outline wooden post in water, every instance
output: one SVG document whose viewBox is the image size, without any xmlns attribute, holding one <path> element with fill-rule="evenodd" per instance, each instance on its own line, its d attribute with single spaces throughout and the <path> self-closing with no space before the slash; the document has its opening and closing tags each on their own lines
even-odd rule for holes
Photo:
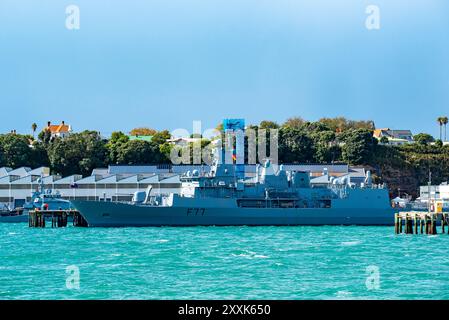
<svg viewBox="0 0 449 320">
<path fill-rule="evenodd" d="M 435 215 L 433 215 L 432 218 L 433 223 L 432 234 L 435 235 L 437 234 L 437 216 Z"/>
<path fill-rule="evenodd" d="M 395 234 L 398 234 L 399 232 L 399 225 L 398 220 L 399 222 L 399 216 L 398 218 L 399 214 L 397 213 L 396 212 L 394 217 L 395 225 Z"/>
<path fill-rule="evenodd" d="M 416 213 L 414 216 L 414 233 L 417 234 L 418 234 L 418 219 Z"/>
<path fill-rule="evenodd" d="M 408 234 L 408 219 L 409 221 L 408 215 L 406 215 L 404 221 L 404 230 L 405 228 L 404 233 L 407 234 Z"/>
<path fill-rule="evenodd" d="M 445 222 L 444 215 L 442 215 L 441 218 L 441 224 L 442 232 L 444 235 L 445 231 Z"/>
<path fill-rule="evenodd" d="M 420 233 L 423 234 L 424 232 L 424 223 L 422 218 L 421 215 L 419 219 L 420 227 Z"/>
</svg>

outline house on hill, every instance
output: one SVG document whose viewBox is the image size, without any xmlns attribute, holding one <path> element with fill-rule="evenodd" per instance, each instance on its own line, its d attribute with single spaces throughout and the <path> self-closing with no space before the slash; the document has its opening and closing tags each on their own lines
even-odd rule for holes
<svg viewBox="0 0 449 320">
<path fill-rule="evenodd" d="M 385 128 L 381 129 L 375 129 L 372 135 L 380 141 L 385 136 L 388 140 L 388 144 L 393 145 L 401 145 L 409 143 L 413 143 L 414 141 L 412 132 L 409 130 L 393 130 L 388 128 Z"/>
<path fill-rule="evenodd" d="M 48 120 L 47 125 L 44 130 L 46 130 L 50 132 L 52 138 L 59 137 L 63 138 L 69 135 L 72 131 L 72 130 L 71 126 L 67 124 L 63 121 L 59 124 L 54 125 L 49 121 Z"/>
</svg>

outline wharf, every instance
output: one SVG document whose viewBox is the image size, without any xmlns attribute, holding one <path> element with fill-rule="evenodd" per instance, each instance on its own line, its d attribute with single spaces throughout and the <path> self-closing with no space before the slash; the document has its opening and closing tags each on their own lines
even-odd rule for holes
<svg viewBox="0 0 449 320">
<path fill-rule="evenodd" d="M 72 219 L 73 226 L 80 227 L 87 227 L 88 225 L 87 221 L 83 217 L 77 210 L 33 210 L 29 212 L 29 227 L 42 228 L 46 227 L 46 220 L 51 220 L 51 224 L 52 228 L 59 227 L 66 227 L 68 223 L 69 218 L 73 218 Z"/>
<path fill-rule="evenodd" d="M 406 234 L 428 234 L 432 235 L 437 234 L 437 225 L 441 226 L 441 231 L 444 235 L 445 229 L 448 226 L 447 231 L 449 235 L 449 213 L 447 212 L 434 213 L 434 212 L 411 211 L 409 212 L 401 212 L 395 214 L 395 234 L 405 233 Z"/>
</svg>

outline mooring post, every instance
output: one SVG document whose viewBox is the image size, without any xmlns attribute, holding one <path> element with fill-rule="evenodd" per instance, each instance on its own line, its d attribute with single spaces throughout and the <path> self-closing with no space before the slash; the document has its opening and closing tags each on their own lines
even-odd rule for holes
<svg viewBox="0 0 449 320">
<path fill-rule="evenodd" d="M 408 217 L 406 214 L 404 221 L 404 230 L 405 228 L 404 233 L 407 234 L 408 234 Z"/>
<path fill-rule="evenodd" d="M 437 216 L 435 215 L 433 215 L 433 231 L 432 229 L 433 233 L 432 234 L 436 235 L 437 233 Z"/>
<path fill-rule="evenodd" d="M 417 234 L 418 234 L 418 221 L 416 213 L 414 216 L 414 233 Z"/>
<path fill-rule="evenodd" d="M 63 223 L 65 228 L 67 225 L 67 219 L 68 221 L 67 216 L 67 212 L 64 211 L 63 214 Z"/>
<path fill-rule="evenodd" d="M 398 213 L 395 213 L 394 217 L 395 225 L 395 234 L 398 234 L 399 233 L 398 222 L 398 218 L 399 220 L 398 215 Z"/>
<path fill-rule="evenodd" d="M 420 233 L 423 234 L 424 232 L 424 225 L 423 221 L 422 216 L 419 217 L 420 229 Z"/>
</svg>

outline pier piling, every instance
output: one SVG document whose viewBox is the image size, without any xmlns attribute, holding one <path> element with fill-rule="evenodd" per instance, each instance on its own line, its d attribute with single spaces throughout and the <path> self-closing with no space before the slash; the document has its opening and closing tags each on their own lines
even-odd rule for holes
<svg viewBox="0 0 449 320">
<path fill-rule="evenodd" d="M 395 223 L 395 234 L 399 234 L 403 233 L 408 234 L 423 234 L 434 235 L 438 234 L 437 226 L 441 224 L 441 231 L 443 234 L 446 233 L 446 226 L 449 235 L 449 213 L 431 213 L 425 212 L 414 211 L 410 212 L 403 212 L 395 213 L 394 219 Z"/>
<path fill-rule="evenodd" d="M 87 221 L 83 217 L 77 210 L 33 210 L 29 212 L 29 227 L 40 228 L 44 228 L 46 223 L 46 219 L 51 220 L 51 224 L 52 228 L 59 228 L 67 226 L 69 217 L 73 218 L 73 226 L 80 227 L 87 227 L 88 225 Z"/>
</svg>

